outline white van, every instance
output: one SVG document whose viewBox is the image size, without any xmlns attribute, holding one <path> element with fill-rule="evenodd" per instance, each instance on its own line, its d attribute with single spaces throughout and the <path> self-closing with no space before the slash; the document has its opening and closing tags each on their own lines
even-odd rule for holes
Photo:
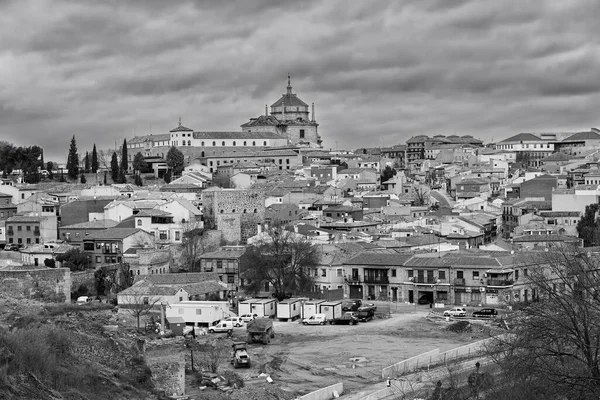
<svg viewBox="0 0 600 400">
<path fill-rule="evenodd" d="M 222 321 L 217 324 L 208 328 L 208 332 L 210 333 L 225 332 L 229 333 L 233 331 L 234 326 L 232 321 Z"/>
<path fill-rule="evenodd" d="M 308 318 L 303 319 L 302 322 L 305 325 L 317 325 L 315 324 L 323 325 L 327 322 L 327 318 L 326 314 L 321 313 L 319 314 L 315 314 Z"/>
<path fill-rule="evenodd" d="M 76 302 L 78 305 L 82 305 L 90 303 L 92 303 L 93 300 L 92 297 L 86 296 L 82 296 L 78 297 Z"/>
</svg>

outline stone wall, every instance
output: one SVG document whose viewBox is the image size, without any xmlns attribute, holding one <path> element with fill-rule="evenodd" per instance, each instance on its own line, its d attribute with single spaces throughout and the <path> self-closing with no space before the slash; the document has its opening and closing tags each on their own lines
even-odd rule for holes
<svg viewBox="0 0 600 400">
<path fill-rule="evenodd" d="M 148 352 L 146 356 L 147 363 L 152 373 L 152 380 L 157 390 L 164 390 L 165 394 L 170 395 L 181 396 L 185 394 L 185 362 L 183 354 L 179 354 L 176 358 L 175 354 L 167 357 L 158 356 L 153 356 L 151 352 Z"/>
<path fill-rule="evenodd" d="M 38 269 L 0 270 L 0 286 L 2 293 L 17 298 L 32 298 L 36 297 L 48 300 L 63 298 L 65 302 L 70 302 L 71 286 L 71 273 L 69 269 L 65 268 L 40 268 Z"/>
<path fill-rule="evenodd" d="M 203 192 L 203 207 L 206 218 L 212 220 L 218 230 L 222 231 L 223 240 L 229 243 L 245 244 L 247 239 L 257 234 L 257 223 L 263 222 L 265 213 L 265 194 L 261 192 L 253 190 L 244 190 L 233 189 L 229 190 L 208 190 Z"/>
<path fill-rule="evenodd" d="M 85 285 L 88 289 L 90 294 L 95 295 L 96 293 L 95 285 L 94 270 L 83 271 L 75 272 L 71 273 L 71 282 L 72 292 L 78 289 L 80 285 Z"/>
</svg>

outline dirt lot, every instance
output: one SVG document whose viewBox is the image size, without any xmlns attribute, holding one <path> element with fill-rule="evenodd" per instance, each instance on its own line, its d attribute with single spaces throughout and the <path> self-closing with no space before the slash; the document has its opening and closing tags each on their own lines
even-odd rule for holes
<svg viewBox="0 0 600 400">
<path fill-rule="evenodd" d="M 381 381 L 381 369 L 401 360 L 438 348 L 443 351 L 486 337 L 484 333 L 453 333 L 444 329 L 451 323 L 444 320 L 431 321 L 426 318 L 430 310 L 426 305 L 415 310 L 414 306 L 400 306 L 392 311 L 391 318 L 379 319 L 353 326 L 336 325 L 314 326 L 305 326 L 297 322 L 275 322 L 275 339 L 268 345 L 253 344 L 248 347 L 253 366 L 248 370 L 238 369 L 237 373 L 243 376 L 255 376 L 262 372 L 269 374 L 279 388 L 298 394 L 303 394 L 342 381 L 344 385 L 344 393 L 350 393 L 363 389 L 367 385 Z M 245 328 L 236 328 L 232 340 L 245 341 Z M 223 369 L 233 369 L 228 364 Z"/>
</svg>

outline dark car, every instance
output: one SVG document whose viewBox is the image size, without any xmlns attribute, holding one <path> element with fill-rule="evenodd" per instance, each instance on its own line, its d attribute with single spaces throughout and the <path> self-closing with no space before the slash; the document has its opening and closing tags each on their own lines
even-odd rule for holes
<svg viewBox="0 0 600 400">
<path fill-rule="evenodd" d="M 19 251 L 20 248 L 18 244 L 13 244 L 15 243 L 6 245 L 5 250 L 14 251 Z"/>
<path fill-rule="evenodd" d="M 476 318 L 481 317 L 493 317 L 498 315 L 497 310 L 493 308 L 484 308 L 477 311 L 473 312 L 472 316 Z"/>
<path fill-rule="evenodd" d="M 349 300 L 343 303 L 342 306 L 342 311 L 355 311 L 359 309 L 362 305 L 362 300 L 358 299 L 352 299 L 354 300 Z"/>
<path fill-rule="evenodd" d="M 359 307 L 356 312 L 355 315 L 361 322 L 365 322 L 369 321 L 373 319 L 375 315 L 376 307 L 368 306 L 362 306 L 364 307 Z"/>
</svg>

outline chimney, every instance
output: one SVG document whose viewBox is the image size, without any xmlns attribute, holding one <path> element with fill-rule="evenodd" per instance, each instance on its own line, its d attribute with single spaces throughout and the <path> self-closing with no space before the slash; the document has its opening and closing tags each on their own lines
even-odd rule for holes
<svg viewBox="0 0 600 400">
<path fill-rule="evenodd" d="M 312 122 L 315 122 L 315 110 L 314 101 L 312 104 Z"/>
<path fill-rule="evenodd" d="M 266 103 L 265 108 L 265 116 L 268 116 L 268 106 Z"/>
</svg>

